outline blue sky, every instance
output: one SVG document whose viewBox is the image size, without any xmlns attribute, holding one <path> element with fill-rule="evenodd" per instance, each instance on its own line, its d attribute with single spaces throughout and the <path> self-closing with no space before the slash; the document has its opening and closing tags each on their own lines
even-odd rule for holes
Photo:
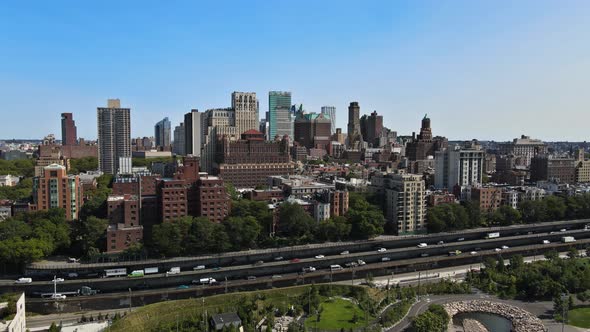
<svg viewBox="0 0 590 332">
<path fill-rule="evenodd" d="M 338 127 L 346 128 L 348 102 L 359 101 L 362 114 L 375 110 L 384 115 L 384 124 L 403 135 L 416 131 L 425 112 L 431 116 L 434 134 L 456 139 L 485 139 L 506 140 L 524 134 L 548 140 L 588 140 L 590 113 L 590 1 L 393 1 L 73 1 L 7 1 L 0 5 L 0 110 L 3 123 L 0 138 L 40 138 L 49 133 L 60 135 L 60 112 L 73 112 L 80 137 L 96 138 L 96 107 L 106 105 L 107 98 L 120 98 L 124 107 L 132 107 L 132 136 L 153 135 L 153 124 L 167 115 L 176 126 L 190 108 L 204 109 L 229 106 L 231 91 L 255 91 L 259 96 L 261 116 L 267 110 L 269 90 L 291 90 L 294 102 L 303 104 L 308 111 L 319 111 L 322 105 L 336 105 Z"/>
</svg>

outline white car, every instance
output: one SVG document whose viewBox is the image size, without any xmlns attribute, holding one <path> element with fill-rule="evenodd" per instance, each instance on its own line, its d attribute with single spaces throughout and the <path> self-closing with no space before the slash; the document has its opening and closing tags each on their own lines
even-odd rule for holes
<svg viewBox="0 0 590 332">
<path fill-rule="evenodd" d="M 308 266 L 310 267 L 306 267 L 301 270 L 304 272 L 312 272 L 316 271 L 316 268 L 312 266 Z"/>
<path fill-rule="evenodd" d="M 444 243 L 444 241 L 440 240 L 442 241 L 438 241 L 438 245 L 443 245 Z"/>
<path fill-rule="evenodd" d="M 390 258 L 388 257 L 384 257 L 381 259 L 383 262 L 390 261 Z"/>
<path fill-rule="evenodd" d="M 326 257 L 323 255 L 318 255 L 314 257 L 317 259 L 322 259 Z"/>
<path fill-rule="evenodd" d="M 367 263 L 362 260 L 358 260 L 357 262 L 359 266 L 360 266 L 367 265 L 365 264 Z"/>
<path fill-rule="evenodd" d="M 51 281 L 60 282 L 64 282 L 65 281 L 64 278 L 56 278 L 53 280 Z"/>
<path fill-rule="evenodd" d="M 509 249 L 509 247 L 505 245 L 504 246 L 503 244 L 502 249 Z"/>
<path fill-rule="evenodd" d="M 385 248 L 380 248 L 376 251 L 382 253 L 387 251 L 387 249 Z"/>
<path fill-rule="evenodd" d="M 564 232 L 568 231 L 564 228 L 565 229 L 560 229 L 560 232 Z"/>
<path fill-rule="evenodd" d="M 503 249 L 497 248 L 495 248 L 494 250 L 495 252 L 499 252 Z"/>
<path fill-rule="evenodd" d="M 342 255 L 348 255 L 350 253 L 347 249 L 346 251 L 343 251 L 339 254 Z"/>
<path fill-rule="evenodd" d="M 465 238 L 459 238 L 456 240 L 460 242 L 465 240 Z"/>
<path fill-rule="evenodd" d="M 542 244 L 550 244 L 550 241 L 548 240 L 544 240 L 543 239 Z"/>
<path fill-rule="evenodd" d="M 427 243 L 420 243 L 416 246 L 419 248 L 423 248 L 427 247 Z"/>
<path fill-rule="evenodd" d="M 16 280 L 15 283 L 20 284 L 32 283 L 32 278 L 20 278 Z"/>
<path fill-rule="evenodd" d="M 470 254 L 472 255 L 476 255 L 477 253 L 477 251 L 471 251 Z"/>
<path fill-rule="evenodd" d="M 79 276 L 78 273 L 74 272 L 70 272 L 69 274 L 68 272 L 68 278 L 77 278 Z"/>
<path fill-rule="evenodd" d="M 284 257 L 280 256 L 273 259 L 276 261 L 281 261 L 284 259 L 282 258 Z"/>
<path fill-rule="evenodd" d="M 55 299 L 58 300 L 62 299 L 66 299 L 66 295 L 61 294 L 57 293 L 55 293 L 51 295 L 51 299 Z"/>
</svg>

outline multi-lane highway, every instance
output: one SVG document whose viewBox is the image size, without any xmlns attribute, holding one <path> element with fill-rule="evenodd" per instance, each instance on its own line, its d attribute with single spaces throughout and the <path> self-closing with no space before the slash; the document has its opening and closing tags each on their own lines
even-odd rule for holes
<svg viewBox="0 0 590 332">
<path fill-rule="evenodd" d="M 278 260 L 275 254 L 270 261 L 249 263 L 220 265 L 214 268 L 207 267 L 195 271 L 185 268 L 180 273 L 167 276 L 161 273 L 137 278 L 120 277 L 114 278 L 95 278 L 66 280 L 58 284 L 58 292 L 74 291 L 85 285 L 100 290 L 99 294 L 88 297 L 70 297 L 60 301 L 58 308 L 65 310 L 114 308 L 131 304 L 137 305 L 159 301 L 163 299 L 191 297 L 241 290 L 286 286 L 314 282 L 323 282 L 363 278 L 368 272 L 374 276 L 387 275 L 449 267 L 458 265 L 479 264 L 484 257 L 501 255 L 506 258 L 516 254 L 530 255 L 542 253 L 549 250 L 566 250 L 571 246 L 586 248 L 590 243 L 590 232 L 584 227 L 589 220 L 583 222 L 563 223 L 552 225 L 527 225 L 526 232 L 518 227 L 479 230 L 479 232 L 425 236 L 403 237 L 404 246 L 400 247 L 399 242 L 382 239 L 371 241 L 362 241 L 363 245 L 370 243 L 369 250 L 353 251 L 360 246 L 358 242 L 331 244 L 324 246 L 301 246 L 301 250 L 281 251 L 282 259 Z M 15 285 L 13 280 L 0 282 L 0 291 L 25 291 L 29 297 L 53 291 L 53 282 L 36 280 L 29 284 Z M 45 308 L 44 312 L 53 312 L 53 307 L 47 306 L 48 300 L 39 298 L 28 301 Z M 202 278 L 215 278 L 217 283 L 210 285 L 191 284 L 193 280 L 198 282 Z M 561 243 L 562 236 L 574 236 L 577 242 Z M 500 232 L 500 238 L 485 239 L 485 233 Z M 350 266 L 350 262 L 365 261 L 365 265 Z M 298 256 L 303 252 L 309 251 L 313 247 L 311 256 Z M 315 271 L 303 273 L 303 268 L 315 267 Z M 330 265 L 341 265 L 343 269 L 330 269 Z M 427 243 L 425 247 L 417 247 L 421 243 Z M 127 303 L 122 303 L 122 299 L 128 299 Z"/>
</svg>

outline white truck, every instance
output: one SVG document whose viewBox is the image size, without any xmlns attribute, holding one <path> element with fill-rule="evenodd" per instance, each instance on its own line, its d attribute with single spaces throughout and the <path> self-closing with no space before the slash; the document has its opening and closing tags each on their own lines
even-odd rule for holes
<svg viewBox="0 0 590 332">
<path fill-rule="evenodd" d="M 561 238 L 562 243 L 569 243 L 574 242 L 577 240 L 572 236 L 565 236 Z"/>
<path fill-rule="evenodd" d="M 199 281 L 200 284 L 204 285 L 208 285 L 215 284 L 217 282 L 216 279 L 212 278 L 201 278 Z"/>
<path fill-rule="evenodd" d="M 104 270 L 104 276 L 107 277 L 112 277 L 127 276 L 127 269 L 125 268 L 118 268 L 116 269 L 108 269 Z"/>
<path fill-rule="evenodd" d="M 181 270 L 180 272 L 180 267 L 174 267 L 170 268 L 170 270 L 166 272 L 166 276 L 171 275 L 180 274 Z"/>
<path fill-rule="evenodd" d="M 493 232 L 491 233 L 486 233 L 488 234 L 484 237 L 487 239 L 499 238 L 500 237 L 500 233 L 498 232 Z"/>
<path fill-rule="evenodd" d="M 149 267 L 144 269 L 144 273 L 147 275 L 148 274 L 157 274 L 159 271 L 158 267 Z"/>
</svg>

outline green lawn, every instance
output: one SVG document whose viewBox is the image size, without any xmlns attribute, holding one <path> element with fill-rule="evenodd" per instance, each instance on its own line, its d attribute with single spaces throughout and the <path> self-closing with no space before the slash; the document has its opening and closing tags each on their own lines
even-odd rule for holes
<svg viewBox="0 0 590 332">
<path fill-rule="evenodd" d="M 568 324 L 579 327 L 586 328 L 590 328 L 590 307 L 583 307 L 585 308 L 580 308 L 574 309 L 569 311 L 567 316 L 568 322 Z"/>
<path fill-rule="evenodd" d="M 315 315 L 311 315 L 305 322 L 306 327 L 311 328 L 327 329 L 354 328 L 360 327 L 366 325 L 365 314 L 357 305 L 349 301 L 341 299 L 331 299 L 321 304 L 323 311 L 320 316 L 320 321 L 316 322 L 317 318 Z M 356 311 L 358 319 L 356 323 L 351 322 Z"/>
</svg>

